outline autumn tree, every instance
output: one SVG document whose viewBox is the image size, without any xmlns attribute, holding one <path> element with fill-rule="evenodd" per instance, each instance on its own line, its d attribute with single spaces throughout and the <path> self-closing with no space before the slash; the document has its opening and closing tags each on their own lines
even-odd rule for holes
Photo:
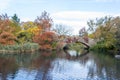
<svg viewBox="0 0 120 80">
<path fill-rule="evenodd" d="M 11 33 L 9 32 L 2 32 L 0 35 L 0 44 L 6 45 L 10 45 L 15 44 L 16 37 Z"/>
<path fill-rule="evenodd" d="M 38 27 L 39 29 L 40 27 L 41 32 L 40 33 L 35 35 L 33 39 L 33 41 L 39 44 L 40 45 L 40 49 L 51 49 L 55 48 L 57 42 L 56 42 L 58 38 L 57 37 L 56 33 L 50 30 L 52 25 L 52 21 L 53 22 L 51 18 L 50 18 L 48 13 L 45 11 L 43 12 L 42 12 L 41 16 L 37 17 L 37 19 L 35 19 L 35 23 Z"/>
<path fill-rule="evenodd" d="M 108 39 L 107 38 L 110 34 L 113 35 L 111 33 L 114 32 L 115 27 L 113 25 L 115 24 L 112 22 L 113 18 L 111 17 L 106 17 L 102 18 L 94 20 L 90 20 L 88 23 L 89 29 L 87 30 L 92 31 L 93 36 L 94 34 L 94 39 L 96 39 L 100 41 L 104 39 Z M 115 33 L 113 33 L 113 34 L 114 34 Z"/>
<path fill-rule="evenodd" d="M 115 35 L 114 33 L 116 41 L 115 45 L 118 51 L 119 50 L 120 52 L 120 17 L 116 17 L 116 19 L 115 17 L 113 21 L 114 25 L 114 26 L 116 30 L 115 31 Z"/>
<path fill-rule="evenodd" d="M 41 16 L 38 16 L 36 20 L 35 18 L 35 22 L 39 28 L 40 26 L 42 30 L 42 32 L 50 31 L 50 29 L 52 25 L 53 21 L 52 20 L 50 16 L 49 18 L 49 14 L 45 11 L 43 12 L 42 12 Z"/>
<path fill-rule="evenodd" d="M 17 37 L 19 41 L 18 40 L 19 43 L 32 42 L 33 41 L 33 37 L 39 34 L 41 30 L 37 27 L 32 27 L 34 28 L 30 28 L 26 30 L 22 30 L 17 33 Z"/>
<path fill-rule="evenodd" d="M 7 31 L 12 32 L 13 30 L 10 26 L 10 22 L 9 18 L 7 14 L 3 14 L 1 15 L 0 16 L 0 33 L 3 31 Z"/>
<path fill-rule="evenodd" d="M 103 17 L 105 18 L 95 19 L 97 20 L 90 22 L 92 21 L 88 22 L 89 26 L 89 28 L 93 30 L 94 29 L 93 33 L 92 33 L 94 36 L 94 38 L 101 46 L 102 47 L 109 49 L 113 48 L 112 49 L 115 47 L 116 37 L 115 39 L 116 25 L 115 27 L 116 22 L 115 22 L 113 17 Z"/>
<path fill-rule="evenodd" d="M 41 30 L 39 26 L 38 28 L 34 23 L 35 22 L 29 21 L 25 22 L 24 22 L 21 24 L 22 30 L 17 33 L 17 38 L 18 38 L 20 43 L 31 42 L 33 41 L 33 37 L 36 35 L 40 34 Z"/>
<path fill-rule="evenodd" d="M 29 29 L 30 28 L 37 27 L 37 25 L 35 25 L 35 23 L 31 21 L 26 21 L 28 22 L 22 22 L 21 25 L 22 29 L 25 30 Z"/>
<path fill-rule="evenodd" d="M 11 20 L 10 20 L 8 15 L 7 14 L 3 14 L 1 15 L 0 16 L 0 43 L 5 45 L 10 44 L 14 44 L 16 40 L 16 38 L 14 34 L 14 31 L 15 33 L 17 29 L 16 29 Z"/>
<path fill-rule="evenodd" d="M 44 32 L 43 34 L 39 34 L 34 37 L 33 40 L 35 42 L 39 44 L 40 45 L 40 49 L 52 49 L 56 47 L 56 44 L 58 40 L 58 37 L 55 32 L 48 31 L 50 32 Z"/>
</svg>

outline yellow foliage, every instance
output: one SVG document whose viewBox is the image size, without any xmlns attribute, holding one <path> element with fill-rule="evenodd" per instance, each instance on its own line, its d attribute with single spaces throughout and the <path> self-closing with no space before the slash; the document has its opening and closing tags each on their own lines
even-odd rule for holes
<svg viewBox="0 0 120 80">
<path fill-rule="evenodd" d="M 19 31 L 16 35 L 17 35 L 17 36 L 22 33 L 27 32 L 24 30 Z"/>
<path fill-rule="evenodd" d="M 89 34 L 88 37 L 94 39 L 94 34 Z"/>
<path fill-rule="evenodd" d="M 37 27 L 31 27 L 33 28 L 29 28 L 26 30 L 22 30 L 18 32 L 18 34 L 26 32 L 30 33 L 34 35 L 41 34 L 39 33 L 43 30 Z"/>
<path fill-rule="evenodd" d="M 24 22 L 22 25 L 22 27 L 25 31 L 26 30 L 30 28 L 35 27 L 37 26 L 31 21 L 26 21 L 28 22 Z"/>
<path fill-rule="evenodd" d="M 26 30 L 26 31 L 31 33 L 35 35 L 40 34 L 40 32 L 43 30 L 37 27 L 33 27 Z"/>
</svg>

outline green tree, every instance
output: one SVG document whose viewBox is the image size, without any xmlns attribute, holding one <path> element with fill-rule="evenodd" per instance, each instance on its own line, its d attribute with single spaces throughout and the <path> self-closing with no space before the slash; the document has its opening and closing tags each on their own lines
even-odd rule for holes
<svg viewBox="0 0 120 80">
<path fill-rule="evenodd" d="M 18 18 L 17 14 L 14 14 L 11 18 L 11 28 L 12 26 L 14 30 L 13 33 L 14 34 L 16 35 L 21 29 L 20 22 L 20 18 Z"/>
<path fill-rule="evenodd" d="M 92 31 L 93 35 L 94 35 L 94 39 L 98 40 L 99 41 L 107 39 L 110 34 L 112 34 L 110 35 L 114 34 L 115 29 L 114 31 L 115 27 L 113 25 L 115 24 L 112 22 L 113 18 L 111 17 L 105 17 L 103 18 L 98 19 L 94 20 L 91 20 L 88 22 L 87 23 L 89 27 L 88 31 Z"/>
<path fill-rule="evenodd" d="M 19 24 L 20 22 L 20 18 L 18 18 L 17 14 L 14 14 L 11 18 L 13 19 L 11 20 Z"/>
<path fill-rule="evenodd" d="M 105 17 L 103 18 L 97 19 L 94 21 L 92 21 L 88 22 L 89 29 L 94 31 L 93 32 L 92 34 L 94 35 L 94 39 L 102 46 L 99 47 L 103 47 L 104 45 L 104 48 L 110 49 L 114 47 L 115 47 L 116 38 L 115 37 L 116 27 L 115 26 L 116 22 L 115 22 L 113 17 Z"/>
</svg>

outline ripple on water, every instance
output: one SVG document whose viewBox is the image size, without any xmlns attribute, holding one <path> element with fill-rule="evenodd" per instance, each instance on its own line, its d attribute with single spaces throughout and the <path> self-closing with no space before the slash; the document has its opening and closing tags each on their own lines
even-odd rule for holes
<svg viewBox="0 0 120 80">
<path fill-rule="evenodd" d="M 53 61 L 52 66 L 53 66 L 49 71 L 49 76 L 53 77 L 52 78 L 52 80 L 81 80 L 86 79 L 87 75 L 86 73 L 88 73 L 87 67 L 80 64 L 79 61 L 72 61 L 65 59 L 55 59 L 57 60 Z"/>
<path fill-rule="evenodd" d="M 35 80 L 35 76 L 37 72 L 36 70 L 29 70 L 25 68 L 20 68 L 14 76 L 10 74 L 9 76 L 8 74 L 7 80 Z M 14 77 L 14 78 L 13 79 L 13 77 Z"/>
</svg>

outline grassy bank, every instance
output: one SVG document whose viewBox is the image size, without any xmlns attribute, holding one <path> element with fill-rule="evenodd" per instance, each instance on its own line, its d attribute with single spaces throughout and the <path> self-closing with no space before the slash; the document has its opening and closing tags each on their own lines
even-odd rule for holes
<svg viewBox="0 0 120 80">
<path fill-rule="evenodd" d="M 4 45 L 0 44 L 0 53 L 21 53 L 26 52 L 24 53 L 29 52 L 33 52 L 39 49 L 39 45 L 36 43 L 24 43 L 26 44 L 22 44 L 8 45 Z"/>
<path fill-rule="evenodd" d="M 116 50 L 114 46 L 109 46 L 109 48 L 106 44 L 102 43 L 99 43 L 95 45 L 91 47 L 90 46 L 90 51 L 103 53 L 104 54 L 115 55 L 119 53 L 117 50 L 117 48 Z"/>
</svg>

